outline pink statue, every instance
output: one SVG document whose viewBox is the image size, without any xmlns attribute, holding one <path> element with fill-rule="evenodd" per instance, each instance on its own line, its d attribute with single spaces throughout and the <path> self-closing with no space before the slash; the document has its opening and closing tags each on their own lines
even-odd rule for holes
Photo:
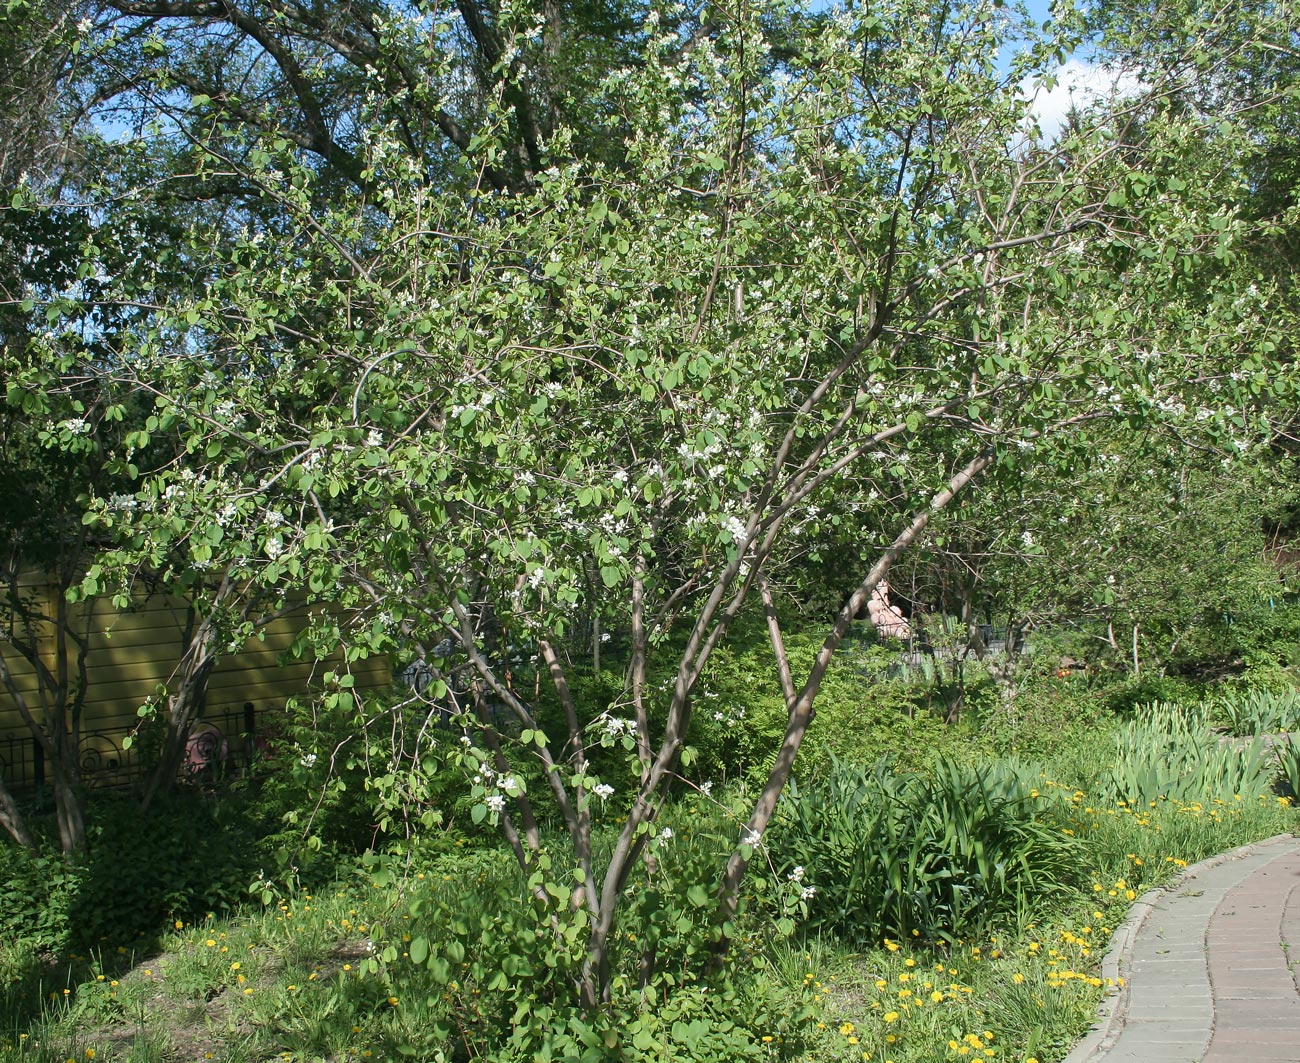
<svg viewBox="0 0 1300 1063">
<path fill-rule="evenodd" d="M 191 733 L 186 743 L 185 770 L 191 776 L 206 772 L 211 773 L 219 771 L 225 764 L 229 757 L 229 746 L 222 732 L 211 724 L 202 724 Z"/>
<path fill-rule="evenodd" d="M 869 618 L 879 636 L 883 638 L 897 638 L 907 641 L 911 636 L 910 626 L 900 610 L 889 602 L 889 586 L 887 580 L 882 579 L 875 587 L 867 606 Z"/>
</svg>

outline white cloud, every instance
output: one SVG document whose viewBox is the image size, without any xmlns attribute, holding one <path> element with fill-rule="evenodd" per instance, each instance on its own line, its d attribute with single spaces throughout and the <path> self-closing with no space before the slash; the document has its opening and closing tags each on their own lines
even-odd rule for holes
<svg viewBox="0 0 1300 1063">
<path fill-rule="evenodd" d="M 1089 64 L 1077 59 L 1071 59 L 1053 72 L 1056 84 L 1048 88 L 1040 77 L 1027 78 L 1020 83 L 1019 92 L 1031 102 L 1032 114 L 1038 125 L 1041 140 L 1048 141 L 1054 140 L 1063 127 L 1070 110 L 1085 108 L 1104 101 L 1138 95 L 1146 87 L 1139 78 L 1111 67 Z"/>
</svg>

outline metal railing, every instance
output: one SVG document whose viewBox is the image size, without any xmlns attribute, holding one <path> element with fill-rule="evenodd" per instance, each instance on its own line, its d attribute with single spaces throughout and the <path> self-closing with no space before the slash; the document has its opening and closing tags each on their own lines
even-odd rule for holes
<svg viewBox="0 0 1300 1063">
<path fill-rule="evenodd" d="M 266 750 L 266 736 L 259 732 L 256 708 L 251 702 L 238 709 L 206 714 L 193 725 L 177 774 L 183 780 L 206 782 L 251 773 L 258 759 Z M 82 785 L 93 788 L 124 788 L 143 782 L 152 770 L 156 759 L 139 739 L 124 747 L 123 741 L 130 732 L 121 728 L 83 731 L 77 746 Z M 45 786 L 50 773 L 45 751 L 29 730 L 0 733 L 0 778 L 13 792 Z"/>
</svg>

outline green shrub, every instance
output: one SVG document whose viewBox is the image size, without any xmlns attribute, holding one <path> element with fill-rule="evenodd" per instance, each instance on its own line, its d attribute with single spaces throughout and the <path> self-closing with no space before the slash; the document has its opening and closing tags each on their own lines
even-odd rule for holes
<svg viewBox="0 0 1300 1063">
<path fill-rule="evenodd" d="M 1031 783 L 1038 773 L 1008 760 L 969 766 L 945 760 L 929 775 L 896 773 L 883 761 L 871 770 L 839 763 L 824 778 L 803 787 L 791 786 L 769 838 L 779 869 L 791 876 L 804 876 L 814 891 L 808 901 L 807 931 L 834 933 L 862 944 L 875 944 L 887 935 L 948 940 L 987 932 L 992 925 L 1026 917 L 1031 904 L 1065 890 L 1074 876 L 1076 844 L 1061 831 Z"/>
<path fill-rule="evenodd" d="M 800 771 L 805 777 L 827 770 L 835 759 L 869 764 L 885 754 L 907 768 L 927 767 L 947 750 L 955 751 L 969 738 L 966 729 L 947 725 L 920 705 L 925 692 L 905 682 L 884 678 L 887 664 L 898 656 L 875 647 L 850 645 L 841 652 L 826 675 L 816 699 L 814 718 L 799 752 Z M 699 686 L 690 741 L 697 749 L 701 775 L 763 783 L 785 732 L 788 716 L 765 633 L 758 631 L 716 651 Z M 822 631 L 788 633 L 785 644 L 795 676 L 806 674 L 821 643 Z"/>
<path fill-rule="evenodd" d="M 1133 715 L 1146 706 L 1159 702 L 1192 705 L 1198 703 L 1204 688 L 1190 680 L 1172 676 L 1144 675 L 1140 677 L 1130 676 L 1111 687 L 1107 693 L 1108 705 L 1112 712 L 1121 715 Z"/>
<path fill-rule="evenodd" d="M 69 937 L 69 913 L 79 880 L 78 870 L 69 867 L 57 852 L 35 853 L 6 841 L 0 842 L 0 938 L 12 944 L 20 944 L 35 952 L 53 952 L 62 948 Z"/>
<path fill-rule="evenodd" d="M 568 890 L 543 856 L 537 872 L 527 880 L 504 851 L 441 853 L 411 896 L 402 952 L 389 948 L 380 953 L 397 998 L 430 1002 L 419 1036 L 391 1046 L 393 1052 L 423 1058 L 480 1058 L 509 1063 L 549 1058 L 600 1061 L 734 1061 L 773 1059 L 761 1038 L 780 1036 L 790 1052 L 797 1048 L 803 1014 L 776 983 L 760 979 L 732 980 L 732 967 L 712 976 L 708 972 L 718 865 L 734 841 L 734 826 L 724 814 L 700 814 L 703 804 L 694 800 L 672 830 L 665 822 L 652 842 L 654 867 L 638 866 L 614 931 L 612 999 L 608 1007 L 584 1013 L 576 989 L 583 961 L 587 909 L 570 907 Z M 542 905 L 532 895 L 545 887 L 561 905 Z M 601 837 L 596 857 L 603 860 L 613 839 Z"/>
<path fill-rule="evenodd" d="M 99 794 L 88 804 L 87 849 L 76 865 L 67 865 L 51 842 L 37 855 L 7 844 L 0 847 L 0 934 L 40 951 L 57 952 L 69 947 L 133 944 L 157 934 L 171 921 L 231 910 L 244 900 L 247 882 L 254 872 L 254 834 L 235 801 L 213 802 L 184 792 L 156 805 L 148 819 L 142 821 L 136 802 L 123 795 Z"/>
</svg>

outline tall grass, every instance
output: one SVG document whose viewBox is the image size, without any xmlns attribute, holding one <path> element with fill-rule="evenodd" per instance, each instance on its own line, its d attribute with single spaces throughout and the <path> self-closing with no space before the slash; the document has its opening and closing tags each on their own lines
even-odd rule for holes
<svg viewBox="0 0 1300 1063">
<path fill-rule="evenodd" d="M 981 933 L 1001 923 L 1024 918 L 1034 903 L 1066 889 L 1077 865 L 1076 844 L 1042 813 L 1042 804 L 1020 768 L 1006 761 L 975 766 L 942 760 L 931 774 L 895 773 L 884 761 L 870 769 L 838 763 L 823 779 L 802 788 L 794 787 L 783 801 L 771 844 L 787 874 L 801 866 L 817 891 L 810 900 L 807 929 L 871 945 L 889 936 L 947 940 Z"/>
<path fill-rule="evenodd" d="M 1248 736 L 1300 731 L 1300 692 L 1293 690 L 1276 690 L 1250 689 L 1246 690 L 1229 690 L 1221 693 L 1209 704 L 1214 716 L 1222 721 L 1233 736 Z"/>
<path fill-rule="evenodd" d="M 1254 797 L 1271 791 L 1276 767 L 1260 736 L 1246 744 L 1222 740 L 1209 729 L 1204 709 L 1158 702 L 1142 708 L 1136 717 L 1117 730 L 1111 766 L 1102 774 L 1095 788 L 1097 798 L 1123 800 L 1135 805 L 1165 799 L 1184 801 L 1208 800 L 1220 795 Z"/>
</svg>

